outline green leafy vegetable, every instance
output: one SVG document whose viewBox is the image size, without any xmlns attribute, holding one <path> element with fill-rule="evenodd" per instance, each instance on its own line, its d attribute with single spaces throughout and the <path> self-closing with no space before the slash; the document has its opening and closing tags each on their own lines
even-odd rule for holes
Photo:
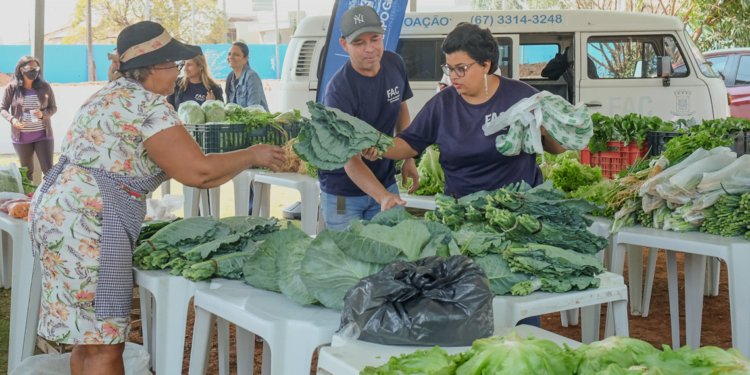
<svg viewBox="0 0 750 375">
<path fill-rule="evenodd" d="M 498 295 L 502 295 L 511 294 L 512 288 L 516 285 L 530 280 L 531 276 L 525 274 L 520 272 L 513 272 L 507 260 L 504 259 L 502 255 L 494 254 L 473 258 L 475 262 L 484 270 L 490 282 L 490 286 L 493 292 Z M 530 294 L 534 290 L 529 290 L 525 295 Z"/>
<path fill-rule="evenodd" d="M 377 368 L 367 366 L 359 375 L 400 375 L 413 374 L 436 375 L 442 375 L 453 374 L 457 365 L 456 360 L 460 359 L 460 356 L 449 356 L 441 347 L 436 347 L 426 350 L 419 350 L 408 355 L 403 354 L 399 357 L 393 357 L 385 364 Z"/>
<path fill-rule="evenodd" d="M 419 180 L 420 186 L 418 190 L 414 192 L 414 195 L 422 195 L 429 196 L 444 192 L 445 178 L 443 170 L 439 162 L 440 153 L 432 147 L 428 147 L 423 153 L 418 165 L 417 169 L 419 176 Z"/>
<path fill-rule="evenodd" d="M 241 279 L 243 275 L 243 266 L 250 257 L 252 252 L 258 248 L 253 241 L 248 241 L 246 247 L 243 252 L 226 254 L 219 256 L 203 262 L 194 264 L 184 270 L 182 274 L 186 279 L 194 281 L 209 281 L 215 277 L 231 279 Z"/>
<path fill-rule="evenodd" d="M 349 160 L 353 156 L 370 147 L 376 147 L 382 154 L 388 146 L 393 147 L 392 137 L 379 132 L 365 122 L 334 108 L 329 108 L 311 101 L 307 103 L 312 119 L 302 119 L 298 142 L 294 144 L 294 150 L 301 159 L 320 168 L 328 170 L 334 170 L 342 168 Z"/>
<path fill-rule="evenodd" d="M 566 193 L 569 193 L 578 189 L 583 186 L 592 185 L 602 180 L 602 171 L 600 167 L 593 167 L 582 164 L 575 160 L 567 159 L 558 164 L 554 165 L 549 174 L 549 178 L 554 182 L 554 188 L 558 189 Z"/>
<path fill-rule="evenodd" d="M 277 292 L 281 292 L 277 276 L 276 258 L 282 249 L 287 247 L 299 240 L 303 240 L 310 237 L 300 229 L 288 222 L 286 229 L 270 234 L 265 241 L 260 244 L 258 249 L 245 264 L 243 270 L 245 282 L 250 285 L 257 288 Z"/>
<path fill-rule="evenodd" d="M 650 356 L 658 355 L 660 352 L 650 344 L 641 340 L 630 338 L 623 336 L 612 336 L 602 341 L 598 341 L 588 345 L 582 345 L 571 353 L 578 359 L 578 374 L 585 375 L 595 374 L 604 370 L 612 364 L 619 366 L 626 369 L 639 364 L 643 358 Z"/>
<path fill-rule="evenodd" d="M 317 302 L 315 298 L 311 296 L 300 277 L 300 271 L 305 254 L 313 239 L 309 237 L 292 242 L 288 245 L 281 248 L 275 261 L 277 272 L 277 276 L 279 287 L 282 293 L 294 301 L 301 305 L 311 304 Z"/>
<path fill-rule="evenodd" d="M 19 169 L 15 163 L 11 163 L 5 166 L 0 166 L 0 192 L 5 192 L 20 193 L 25 194 L 24 189 L 23 183 L 22 176 Z"/>
</svg>

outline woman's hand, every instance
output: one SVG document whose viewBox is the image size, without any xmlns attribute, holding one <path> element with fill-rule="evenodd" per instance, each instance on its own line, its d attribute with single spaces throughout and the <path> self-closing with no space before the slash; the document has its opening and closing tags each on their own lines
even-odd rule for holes
<svg viewBox="0 0 750 375">
<path fill-rule="evenodd" d="M 214 94 L 212 90 L 208 90 L 208 92 L 206 98 L 208 100 L 216 100 L 216 96 Z"/>
<path fill-rule="evenodd" d="M 23 129 L 26 125 L 22 122 L 19 120 L 14 118 L 13 120 L 12 118 L 12 125 L 18 129 Z"/>
<path fill-rule="evenodd" d="M 406 202 L 401 199 L 399 195 L 388 192 L 377 201 L 381 204 L 381 211 L 385 211 L 394 207 L 398 205 L 401 206 L 405 206 Z"/>
<path fill-rule="evenodd" d="M 254 166 L 270 168 L 273 172 L 277 172 L 286 162 L 286 153 L 282 147 L 262 144 L 258 144 L 248 148 L 248 150 L 252 152 L 253 162 Z"/>
<path fill-rule="evenodd" d="M 419 176 L 415 162 L 413 158 L 404 160 L 401 169 L 402 179 L 402 186 L 406 186 L 408 182 L 408 178 L 412 178 L 412 184 L 409 186 L 408 193 L 412 194 L 419 189 Z"/>
<path fill-rule="evenodd" d="M 43 115 L 43 113 L 38 109 L 36 109 L 32 111 L 32 115 L 39 119 L 42 119 Z"/>
<path fill-rule="evenodd" d="M 378 152 L 378 148 L 372 147 L 361 152 L 361 157 L 372 162 L 378 160 L 379 156 Z"/>
</svg>

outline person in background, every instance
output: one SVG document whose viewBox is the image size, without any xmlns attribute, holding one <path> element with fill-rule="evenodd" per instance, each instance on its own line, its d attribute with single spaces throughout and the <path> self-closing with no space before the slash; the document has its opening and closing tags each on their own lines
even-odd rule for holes
<svg viewBox="0 0 750 375">
<path fill-rule="evenodd" d="M 233 71 L 228 75 L 225 90 L 227 98 L 227 103 L 234 103 L 244 107 L 248 107 L 253 105 L 260 106 L 267 112 L 269 112 L 268 104 L 263 89 L 263 85 L 259 75 L 249 66 L 249 50 L 247 44 L 240 42 L 235 42 L 229 49 L 227 60 Z"/>
<path fill-rule="evenodd" d="M 54 142 L 51 118 L 57 111 L 56 103 L 54 94 L 49 83 L 45 81 L 40 73 L 41 69 L 39 61 L 31 56 L 24 56 L 18 61 L 12 82 L 6 87 L 0 109 L 0 114 L 12 125 L 11 132 L 11 139 L 22 166 L 28 168 L 27 177 L 33 181 L 34 167 L 34 154 L 36 153 L 43 173 L 45 173 L 53 166 Z"/>
<path fill-rule="evenodd" d="M 208 100 L 216 100 L 224 102 L 223 91 L 213 78 L 205 56 L 202 54 L 194 58 L 186 61 L 182 70 L 183 74 L 178 80 L 175 89 L 175 93 L 167 97 L 168 102 L 173 106 L 175 110 L 178 110 L 181 103 L 188 101 L 194 101 L 201 105 Z"/>
<path fill-rule="evenodd" d="M 498 75 L 499 48 L 496 41 L 489 29 L 481 29 L 478 25 L 462 22 L 448 34 L 442 45 L 442 50 L 446 57 L 446 62 L 443 66 L 444 73 L 450 76 L 452 85 L 429 100 L 417 115 L 408 129 L 398 134 L 394 140 L 394 146 L 380 156 L 394 160 L 402 160 L 415 157 L 433 144 L 437 144 L 440 149 L 439 161 L 445 173 L 445 194 L 459 198 L 482 190 L 491 191 L 523 180 L 533 187 L 543 183 L 542 173 L 536 162 L 536 154 L 522 153 L 516 156 L 506 156 L 497 151 L 495 142 L 497 135 L 485 136 L 482 127 L 520 101 L 537 94 L 538 90 L 523 82 Z M 357 170 L 360 178 L 354 180 L 361 189 L 371 195 L 385 195 L 390 193 L 360 159 L 350 167 Z M 555 155 L 564 152 L 564 148 L 558 143 L 542 128 L 542 141 L 544 150 Z M 377 150 L 371 148 L 361 153 L 364 158 L 374 161 L 377 157 Z M 540 326 L 540 317 L 525 318 L 519 323 Z M 383 210 L 388 209 L 395 204 L 396 197 L 383 200 Z"/>
<path fill-rule="evenodd" d="M 410 117 L 406 101 L 413 96 L 407 76 L 404 60 L 396 53 L 384 50 L 382 23 L 376 11 L 369 6 L 357 6 L 344 13 L 341 19 L 341 36 L 340 43 L 350 57 L 349 61 L 334 74 L 326 88 L 323 100 L 324 105 L 335 108 L 362 120 L 384 134 L 391 135 L 404 131 L 409 127 Z M 352 219 L 369 220 L 383 209 L 395 207 L 403 209 L 404 201 L 399 198 L 399 188 L 395 178 L 395 161 L 389 160 L 364 161 L 356 154 L 342 169 L 330 171 L 319 169 L 319 177 L 322 194 L 321 204 L 326 225 L 328 229 L 344 230 Z M 412 156 L 402 164 L 403 182 L 412 177 L 412 183 L 409 192 L 413 192 L 419 187 L 419 176 Z M 384 189 L 372 193 L 362 190 L 357 182 L 363 174 L 372 177 Z M 361 165 L 363 169 L 351 169 L 351 165 Z"/>
</svg>

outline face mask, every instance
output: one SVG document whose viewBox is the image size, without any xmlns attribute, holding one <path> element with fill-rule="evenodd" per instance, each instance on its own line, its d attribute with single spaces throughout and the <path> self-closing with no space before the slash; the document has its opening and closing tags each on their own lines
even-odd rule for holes
<svg viewBox="0 0 750 375">
<path fill-rule="evenodd" d="M 23 73 L 24 76 L 30 80 L 34 80 L 38 77 L 39 73 L 38 71 L 32 70 L 33 71 L 28 71 Z"/>
</svg>

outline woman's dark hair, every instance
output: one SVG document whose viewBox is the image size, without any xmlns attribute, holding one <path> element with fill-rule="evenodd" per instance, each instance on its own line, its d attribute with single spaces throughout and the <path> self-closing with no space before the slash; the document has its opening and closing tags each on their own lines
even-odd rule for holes
<svg viewBox="0 0 750 375">
<path fill-rule="evenodd" d="M 24 56 L 19 59 L 16 67 L 14 77 L 17 87 L 23 89 L 24 85 L 24 78 L 21 68 L 34 60 L 41 69 L 41 64 L 37 58 L 30 56 Z M 40 70 L 40 73 L 37 77 L 32 83 L 32 89 L 37 90 L 42 88 L 43 84 L 43 80 L 42 75 Z"/>
<path fill-rule="evenodd" d="M 473 59 L 481 64 L 489 62 L 490 66 L 489 74 L 493 74 L 498 69 L 499 53 L 499 48 L 496 40 L 489 29 L 482 29 L 478 25 L 465 22 L 461 22 L 448 34 L 442 45 L 442 50 L 446 55 L 461 51 L 465 52 Z"/>
<path fill-rule="evenodd" d="M 236 42 L 232 44 L 232 45 L 240 48 L 243 54 L 243 57 L 248 57 L 249 53 L 249 49 L 247 45 L 244 43 L 240 42 Z"/>
</svg>

